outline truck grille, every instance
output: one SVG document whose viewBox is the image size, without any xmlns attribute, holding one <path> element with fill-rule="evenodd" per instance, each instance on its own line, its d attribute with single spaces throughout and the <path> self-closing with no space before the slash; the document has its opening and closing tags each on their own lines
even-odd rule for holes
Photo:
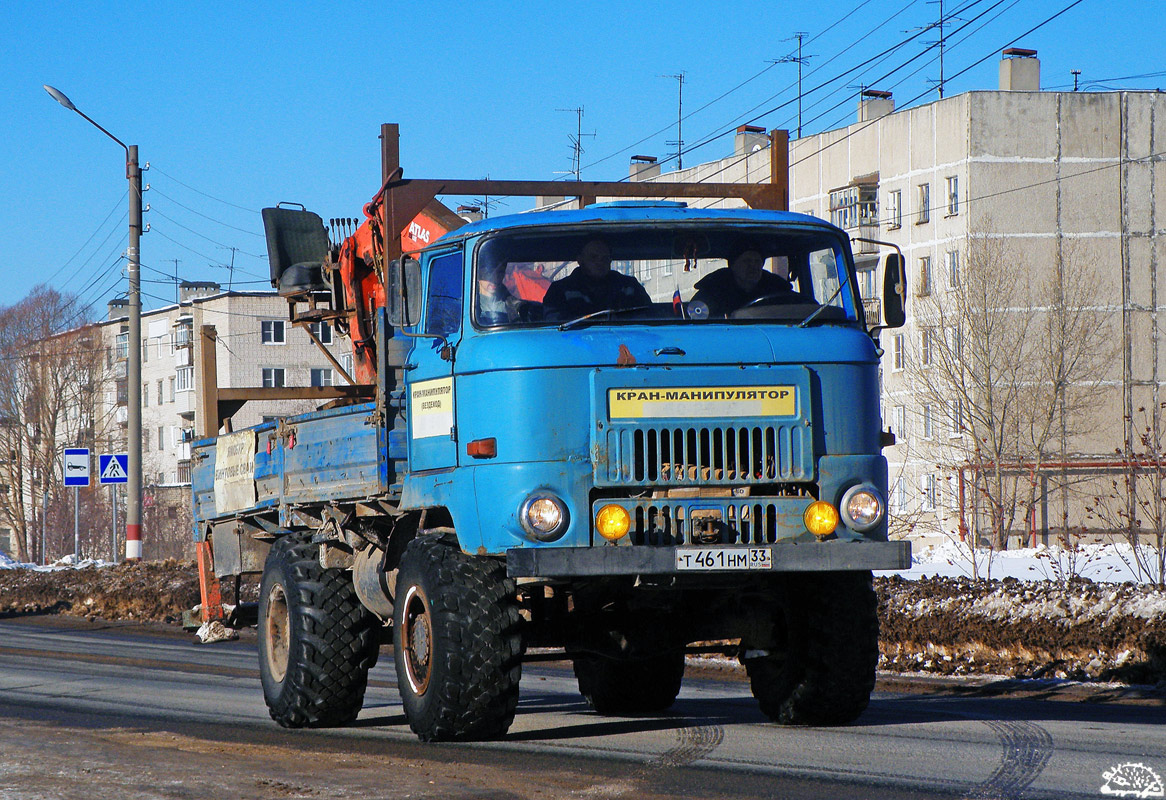
<svg viewBox="0 0 1166 800">
<path fill-rule="evenodd" d="M 772 544 L 780 539 L 796 535 L 802 531 L 801 515 L 812 498 L 767 498 L 729 499 L 643 500 L 598 500 L 595 507 L 612 502 L 627 508 L 631 521 L 629 540 L 633 545 L 648 546 Z M 714 508 L 719 512 L 715 536 L 710 540 L 703 514 Z M 694 533 L 694 517 L 700 534 Z"/>
<path fill-rule="evenodd" d="M 805 467 L 809 445 L 807 428 L 796 425 L 759 425 L 755 426 L 616 427 L 610 428 L 601 442 L 606 451 L 596 459 L 596 478 L 599 485 L 664 485 L 677 486 L 719 484 L 728 485 L 810 480 Z"/>
</svg>

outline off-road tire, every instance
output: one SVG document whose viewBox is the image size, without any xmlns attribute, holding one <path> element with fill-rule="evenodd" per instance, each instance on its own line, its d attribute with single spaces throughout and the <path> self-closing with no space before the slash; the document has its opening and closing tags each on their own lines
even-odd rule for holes
<svg viewBox="0 0 1166 800">
<path fill-rule="evenodd" d="M 866 709 L 874 683 L 879 654 L 877 604 L 870 571 L 797 574 L 788 576 L 783 587 L 782 609 L 774 623 L 779 645 L 771 655 L 744 660 L 754 696 L 764 713 L 775 722 L 787 725 L 843 725 L 853 722 Z"/>
<path fill-rule="evenodd" d="M 612 659 L 590 654 L 575 656 L 574 669 L 580 692 L 595 711 L 602 715 L 618 715 L 661 712 L 672 706 L 681 688 L 685 665 L 683 650 L 678 650 L 646 659 Z"/>
<path fill-rule="evenodd" d="M 523 647 L 515 583 L 507 577 L 504 565 L 500 560 L 461 553 L 453 536 L 425 535 L 410 542 L 401 556 L 394 613 L 394 653 L 399 691 L 411 729 L 422 741 L 485 740 L 502 737 L 511 725 L 517 706 Z"/>
<path fill-rule="evenodd" d="M 378 656 L 380 621 L 358 601 L 349 571 L 321 568 L 318 558 L 318 546 L 310 541 L 311 533 L 296 533 L 284 535 L 271 546 L 262 577 L 259 614 L 259 658 L 262 687 L 271 717 L 284 728 L 343 726 L 356 718 L 362 706 L 369 673 Z"/>
</svg>

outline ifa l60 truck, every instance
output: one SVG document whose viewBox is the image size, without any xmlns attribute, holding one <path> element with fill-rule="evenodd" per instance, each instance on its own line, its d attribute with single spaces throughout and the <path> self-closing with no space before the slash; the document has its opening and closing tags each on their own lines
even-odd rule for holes
<svg viewBox="0 0 1166 800">
<path fill-rule="evenodd" d="M 195 442 L 192 480 L 196 540 L 212 548 L 218 577 L 262 572 L 258 647 L 263 691 L 274 721 L 288 727 L 346 725 L 360 712 L 369 670 L 391 636 L 399 691 L 411 729 L 424 741 L 501 737 L 515 718 L 523 660 L 553 658 L 572 662 L 581 695 L 601 714 L 652 713 L 668 708 L 680 692 L 687 651 L 713 643 L 741 658 L 763 713 L 784 724 L 844 724 L 867 706 L 878 658 L 878 626 L 871 571 L 909 566 L 909 544 L 888 540 L 886 434 L 880 425 L 877 331 L 902 324 L 905 292 L 901 256 L 886 257 L 881 301 L 863 301 L 847 234 L 822 219 L 775 210 L 782 196 L 769 186 L 575 184 L 585 207 L 495 217 L 451 230 L 417 251 L 403 254 L 399 234 L 436 193 L 548 193 L 565 185 L 407 181 L 390 165 L 364 227 L 342 243 L 328 244 L 321 220 L 310 212 L 279 208 L 266 212 L 273 280 L 282 293 L 307 304 L 300 319 L 344 319 L 370 392 L 351 392 L 322 409 Z M 580 250 L 595 239 L 607 245 L 613 270 L 643 285 L 651 301 L 566 317 L 541 303 L 550 287 L 577 269 Z M 790 286 L 720 314 L 693 297 L 699 279 L 725 267 L 745 242 Z M 592 196 L 624 198 L 634 191 L 691 197 L 739 196 L 759 207 L 710 210 L 661 199 L 591 203 Z"/>
</svg>

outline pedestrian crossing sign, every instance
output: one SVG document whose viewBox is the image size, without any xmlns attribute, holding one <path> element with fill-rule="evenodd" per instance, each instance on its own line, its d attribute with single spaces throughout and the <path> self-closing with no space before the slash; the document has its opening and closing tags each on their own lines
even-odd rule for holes
<svg viewBox="0 0 1166 800">
<path fill-rule="evenodd" d="M 99 458 L 99 483 L 104 484 L 128 483 L 128 454 L 101 454 Z"/>
</svg>

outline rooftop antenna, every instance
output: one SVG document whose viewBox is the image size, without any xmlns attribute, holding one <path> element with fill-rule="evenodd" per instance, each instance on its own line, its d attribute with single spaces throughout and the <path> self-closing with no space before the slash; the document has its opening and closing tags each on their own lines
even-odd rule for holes
<svg viewBox="0 0 1166 800">
<path fill-rule="evenodd" d="M 677 170 L 683 169 L 682 157 L 683 149 L 682 127 L 683 113 L 683 86 L 686 75 L 683 71 L 679 73 L 659 77 L 672 78 L 678 80 L 678 107 L 677 130 L 677 137 L 675 141 L 667 141 L 666 145 L 675 145 L 677 148 Z"/>
<path fill-rule="evenodd" d="M 1078 80 L 1082 70 L 1074 69 L 1070 71 L 1073 76 L 1074 83 L 1073 87 L 1073 91 L 1077 92 L 1079 87 Z"/>
<path fill-rule="evenodd" d="M 939 11 L 938 20 L 923 27 L 922 30 L 938 29 L 939 63 L 939 75 L 938 82 L 930 81 L 936 84 L 940 100 L 944 98 L 945 76 L 944 65 L 946 44 L 945 25 L 949 21 L 962 19 L 956 15 L 945 16 L 944 9 L 944 0 L 928 0 L 930 4 L 937 4 Z M 913 30 L 921 30 L 918 28 Z"/>
<path fill-rule="evenodd" d="M 797 55 L 787 55 L 770 63 L 798 63 L 798 119 L 797 138 L 802 138 L 802 89 L 803 67 L 813 55 L 803 55 L 802 51 L 803 41 L 809 34 L 804 31 L 798 31 L 792 36 L 782 41 L 791 41 L 795 38 L 798 42 Z"/>
<path fill-rule="evenodd" d="M 176 304 L 180 302 L 179 297 L 179 276 L 178 267 L 180 260 L 176 258 L 174 259 L 167 259 L 175 264 L 174 280 L 175 286 L 175 302 Z"/>
<path fill-rule="evenodd" d="M 584 114 L 584 108 L 582 106 L 572 109 L 555 109 L 558 111 L 572 112 L 577 114 L 577 132 L 575 136 L 569 136 L 573 149 L 572 168 L 569 174 L 573 175 L 575 181 L 581 181 L 581 156 L 584 151 L 581 143 L 584 136 L 588 136 L 592 137 L 597 136 L 595 132 L 587 133 L 583 133 L 582 128 L 582 121 Z M 565 174 L 560 172 L 558 174 Z"/>
<path fill-rule="evenodd" d="M 229 274 L 228 291 L 231 291 L 233 287 L 233 279 L 235 255 L 238 250 L 237 247 L 220 246 L 217 249 L 231 250 L 231 260 L 228 266 L 229 270 Z"/>
</svg>

